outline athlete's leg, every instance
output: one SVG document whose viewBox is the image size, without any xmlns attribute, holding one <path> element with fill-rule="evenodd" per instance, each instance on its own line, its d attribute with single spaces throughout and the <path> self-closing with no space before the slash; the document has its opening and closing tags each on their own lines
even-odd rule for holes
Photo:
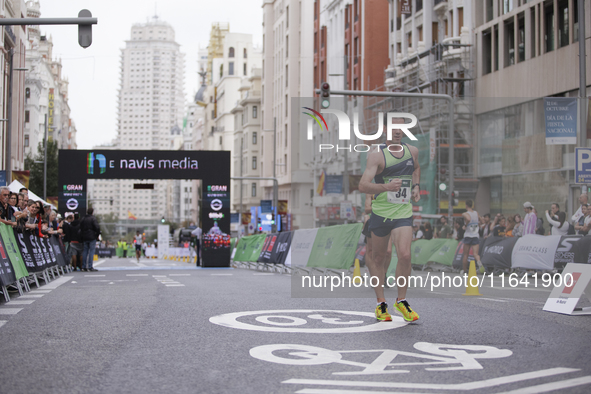
<svg viewBox="0 0 591 394">
<path fill-rule="evenodd" d="M 406 296 L 409 278 L 412 269 L 411 264 L 411 253 L 412 231 L 412 226 L 405 226 L 403 227 L 399 227 L 392 230 L 392 235 L 394 239 L 394 244 L 398 259 L 396 270 L 396 278 L 398 287 L 398 299 L 404 299 Z M 397 279 L 404 277 L 406 280 Z M 398 284 L 402 284 L 405 286 L 399 286 Z"/>
<path fill-rule="evenodd" d="M 378 303 L 385 302 L 384 291 L 385 277 L 389 263 L 387 250 L 390 239 L 390 234 L 381 237 L 372 232 L 371 240 L 372 244 L 372 258 L 367 262 L 367 266 L 372 277 L 374 276 L 378 278 L 378 286 L 374 288 Z"/>
<path fill-rule="evenodd" d="M 468 244 L 464 243 L 463 248 L 463 254 L 462 261 L 463 271 L 466 273 L 468 273 L 469 266 L 468 265 L 468 260 L 470 248 L 473 246 Z M 477 249 L 478 246 L 479 245 L 475 245 Z"/>
</svg>

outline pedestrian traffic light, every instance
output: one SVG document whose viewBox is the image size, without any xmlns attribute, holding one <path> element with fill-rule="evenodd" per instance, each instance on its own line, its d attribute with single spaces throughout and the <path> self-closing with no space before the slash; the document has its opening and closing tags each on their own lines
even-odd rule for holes
<svg viewBox="0 0 591 394">
<path fill-rule="evenodd" d="M 321 85 L 321 107 L 325 109 L 329 107 L 330 105 L 330 86 L 327 82 L 323 82 Z"/>
<path fill-rule="evenodd" d="M 166 218 L 162 217 L 161 222 L 164 223 L 165 223 L 165 219 Z"/>
<path fill-rule="evenodd" d="M 78 31 L 79 35 L 78 39 L 80 47 L 86 48 L 90 46 L 92 42 L 92 24 L 78 24 Z M 91 18 L 92 16 L 91 11 L 84 9 L 79 12 L 78 17 L 81 18 Z"/>
<path fill-rule="evenodd" d="M 453 191 L 455 192 L 452 192 L 453 206 L 458 206 L 459 202 L 459 193 L 457 191 Z"/>
</svg>

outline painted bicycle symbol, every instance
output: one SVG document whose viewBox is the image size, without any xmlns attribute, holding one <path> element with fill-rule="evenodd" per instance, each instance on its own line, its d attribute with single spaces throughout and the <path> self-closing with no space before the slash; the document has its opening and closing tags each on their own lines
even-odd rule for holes
<svg viewBox="0 0 591 394">
<path fill-rule="evenodd" d="M 512 351 L 491 346 L 438 344 L 425 342 L 418 342 L 414 344 L 414 348 L 422 353 L 417 353 L 388 349 L 362 350 L 345 350 L 335 351 L 319 347 L 296 344 L 274 344 L 258 346 L 250 350 L 250 355 L 257 359 L 278 364 L 302 366 L 322 365 L 334 363 L 362 368 L 358 371 L 334 372 L 333 375 L 365 375 L 410 373 L 405 367 L 425 367 L 425 371 L 479 370 L 484 368 L 476 359 L 491 359 L 508 357 L 512 355 Z M 369 363 L 354 361 L 346 359 L 347 355 L 362 354 L 364 353 L 376 354 L 374 360 Z M 418 361 L 409 361 L 409 359 L 418 359 Z"/>
<path fill-rule="evenodd" d="M 267 311 L 252 311 L 231 313 L 215 316 L 209 319 L 211 323 L 231 328 L 268 332 L 297 333 L 351 333 L 383 331 L 402 327 L 407 324 L 403 319 L 397 316 L 393 316 L 393 322 L 376 322 L 374 314 L 369 312 L 316 310 L 269 310 Z"/>
</svg>

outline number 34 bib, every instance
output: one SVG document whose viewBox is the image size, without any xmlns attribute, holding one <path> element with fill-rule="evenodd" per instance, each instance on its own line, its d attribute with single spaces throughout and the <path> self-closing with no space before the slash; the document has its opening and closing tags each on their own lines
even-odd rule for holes
<svg viewBox="0 0 591 394">
<path fill-rule="evenodd" d="M 410 202 L 411 196 L 411 179 L 402 179 L 402 183 L 400 189 L 395 192 L 387 192 L 387 202 L 395 204 L 405 204 Z M 391 178 L 390 181 L 395 179 L 397 178 Z"/>
</svg>

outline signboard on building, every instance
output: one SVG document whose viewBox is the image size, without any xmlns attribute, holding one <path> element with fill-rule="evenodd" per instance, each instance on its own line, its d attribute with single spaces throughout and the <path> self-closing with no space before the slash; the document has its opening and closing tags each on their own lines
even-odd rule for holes
<svg viewBox="0 0 591 394">
<path fill-rule="evenodd" d="M 47 120 L 48 126 L 48 138 L 51 142 L 53 136 L 54 126 L 54 89 L 50 87 L 48 97 L 48 122 Z"/>
<path fill-rule="evenodd" d="M 550 98 L 544 98 L 544 110 L 546 133 L 546 145 L 569 144 L 577 144 L 577 98 L 554 97 Z"/>
<path fill-rule="evenodd" d="M 272 213 L 273 211 L 272 200 L 262 200 L 260 201 L 261 213 Z"/>
<path fill-rule="evenodd" d="M 288 211 L 288 200 L 278 200 L 278 204 L 277 213 L 281 215 L 286 215 Z"/>
<path fill-rule="evenodd" d="M 340 204 L 340 217 L 343 219 L 347 220 L 351 220 L 355 218 L 351 201 L 342 201 Z"/>
<path fill-rule="evenodd" d="M 340 194 L 342 193 L 343 183 L 343 176 L 341 175 L 328 175 L 326 176 L 325 187 L 325 193 L 328 194 Z"/>
<path fill-rule="evenodd" d="M 398 4 L 399 6 L 398 14 L 401 15 L 411 15 L 412 13 L 412 1 L 410 0 L 399 0 Z"/>
<path fill-rule="evenodd" d="M 579 184 L 584 184 L 591 183 L 591 148 L 575 148 L 575 182 Z"/>
</svg>

